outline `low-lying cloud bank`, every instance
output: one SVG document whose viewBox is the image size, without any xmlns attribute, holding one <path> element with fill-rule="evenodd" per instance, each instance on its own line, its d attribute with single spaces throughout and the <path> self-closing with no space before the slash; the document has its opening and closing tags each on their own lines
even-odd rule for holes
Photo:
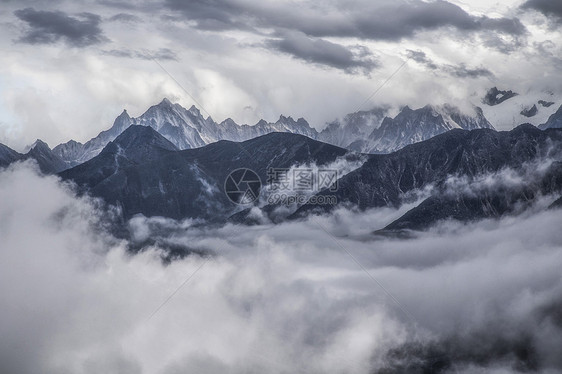
<svg viewBox="0 0 562 374">
<path fill-rule="evenodd" d="M 151 236 L 214 255 L 190 256 L 165 265 L 158 248 L 148 248 L 136 256 L 126 253 L 127 242 L 114 239 L 104 229 L 105 217 L 95 200 L 76 197 L 70 187 L 62 185 L 55 177 L 41 177 L 29 165 L 18 165 L 0 173 L 0 361 L 3 372 L 18 373 L 190 373 L 350 373 L 445 372 L 562 372 L 562 317 L 562 212 L 553 210 L 531 215 L 467 225 L 447 223 L 412 240 L 374 239 L 370 234 L 404 213 L 387 208 L 363 213 L 341 210 L 303 222 L 245 227 L 200 228 L 188 222 L 136 217 L 128 226 L 141 239 Z M 350 254 L 365 268 L 359 269 Z"/>
</svg>

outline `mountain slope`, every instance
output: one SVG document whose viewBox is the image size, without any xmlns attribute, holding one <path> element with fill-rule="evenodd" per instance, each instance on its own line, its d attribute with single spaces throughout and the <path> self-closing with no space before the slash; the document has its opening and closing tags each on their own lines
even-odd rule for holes
<svg viewBox="0 0 562 374">
<path fill-rule="evenodd" d="M 31 147 L 27 153 L 21 157 L 24 159 L 33 159 L 37 162 L 39 166 L 41 171 L 48 174 L 60 172 L 68 167 L 67 163 L 51 150 L 47 144 L 40 140 L 37 140 Z"/>
<path fill-rule="evenodd" d="M 14 150 L 5 145 L 0 143 L 0 167 L 5 167 L 12 163 L 21 159 L 22 155 Z"/>
<path fill-rule="evenodd" d="M 135 125 L 131 125 L 112 142 L 110 143 L 117 153 L 125 157 L 132 162 L 138 163 L 150 161 L 163 155 L 171 151 L 178 151 L 179 149 L 173 144 L 159 133 L 150 127 Z M 106 147 L 105 152 L 112 148 Z"/>
<path fill-rule="evenodd" d="M 449 191 L 445 188 L 440 188 L 418 206 L 412 209 L 398 219 L 387 226 L 382 232 L 406 230 L 423 230 L 440 221 L 451 219 L 464 222 L 478 220 L 484 218 L 498 218 L 506 214 L 521 212 L 527 208 L 540 196 L 559 193 L 562 189 L 562 162 L 555 162 L 542 174 L 533 175 L 531 179 L 527 177 L 524 184 L 515 185 L 511 183 L 502 183 L 484 188 L 480 186 L 464 186 L 465 190 Z"/>
<path fill-rule="evenodd" d="M 189 217 L 216 220 L 230 215 L 240 208 L 229 201 L 224 191 L 224 183 L 229 173 L 240 168 L 248 168 L 254 170 L 265 184 L 268 168 L 287 168 L 297 163 L 314 162 L 320 164 L 331 162 L 337 158 L 346 154 L 346 150 L 310 139 L 304 136 L 285 133 L 273 133 L 240 143 L 222 141 L 200 148 L 177 151 L 167 149 L 154 152 L 155 142 L 141 146 L 151 150 L 152 157 L 139 159 L 127 156 L 133 151 L 132 145 L 126 146 L 123 135 L 127 138 L 133 134 L 138 139 L 145 139 L 136 135 L 142 131 L 142 126 L 132 126 L 90 161 L 59 174 L 63 179 L 72 180 L 79 186 L 80 190 L 102 198 L 107 202 L 121 207 L 125 218 L 141 213 L 147 216 L 163 216 L 180 219 Z M 153 139 L 158 133 L 150 128 Z"/>
<path fill-rule="evenodd" d="M 0 167 L 5 167 L 16 161 L 22 161 L 32 159 L 36 161 L 40 169 L 43 173 L 50 174 L 56 173 L 65 169 L 69 166 L 51 150 L 47 144 L 40 140 L 38 140 L 28 147 L 27 153 L 22 154 L 0 143 Z"/>
<path fill-rule="evenodd" d="M 322 191 L 319 195 L 336 195 L 339 204 L 352 204 L 363 210 L 368 208 L 388 206 L 400 206 L 406 194 L 432 186 L 439 188 L 451 177 L 464 177 L 469 179 L 492 173 L 497 173 L 506 168 L 521 169 L 524 164 L 552 156 L 553 144 L 562 144 L 562 131 L 551 130 L 542 131 L 531 125 L 523 125 L 509 132 L 497 132 L 485 129 L 472 131 L 454 130 L 420 143 L 408 146 L 401 150 L 387 155 L 374 155 L 360 168 L 339 179 L 339 187 L 336 192 Z M 311 204 L 304 204 L 291 218 L 297 218 L 318 210 L 325 211 L 332 210 L 334 206 L 315 206 Z M 556 172 L 546 190 L 553 192 L 561 187 Z M 428 209 L 421 215 L 429 223 L 444 214 L 431 215 Z M 483 216 L 477 210 L 473 210 L 477 216 Z M 434 200 L 434 206 L 442 205 Z"/>
<path fill-rule="evenodd" d="M 90 160 L 71 169 L 63 171 L 60 175 L 65 179 L 72 179 L 81 187 L 93 188 L 106 179 L 114 175 L 120 170 L 124 168 L 144 163 L 150 162 L 170 152 L 179 151 L 174 145 L 153 129 L 149 127 L 133 125 L 129 127 L 113 141 L 111 142 L 101 151 L 99 155 Z"/>
<path fill-rule="evenodd" d="M 60 144 L 53 149 L 53 152 L 71 166 L 77 165 L 89 160 L 101 152 L 101 151 L 107 144 L 118 136 L 134 122 L 125 109 L 115 120 L 111 128 L 105 131 L 103 131 L 94 138 L 84 144 L 72 140 L 66 143 Z"/>
</svg>

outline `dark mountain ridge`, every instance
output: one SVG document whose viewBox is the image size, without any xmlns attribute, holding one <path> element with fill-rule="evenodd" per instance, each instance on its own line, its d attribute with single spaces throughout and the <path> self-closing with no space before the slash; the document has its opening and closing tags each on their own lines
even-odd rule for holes
<svg viewBox="0 0 562 374">
<path fill-rule="evenodd" d="M 59 172 L 67 168 L 67 164 L 51 150 L 47 144 L 40 140 L 36 140 L 29 148 L 25 154 L 20 153 L 0 143 L 0 167 L 5 167 L 17 161 L 34 160 L 37 164 L 42 172 L 46 174 L 51 174 Z"/>
<path fill-rule="evenodd" d="M 121 207 L 125 219 L 137 214 L 148 216 L 163 216 L 173 218 L 198 218 L 208 220 L 218 220 L 233 213 L 239 208 L 229 200 L 224 191 L 224 184 L 228 174 L 236 169 L 243 168 L 254 170 L 265 184 L 268 168 L 287 168 L 297 163 L 314 162 L 320 164 L 328 163 L 347 154 L 346 150 L 310 139 L 304 136 L 286 133 L 273 133 L 243 142 L 220 141 L 204 147 L 178 151 L 162 140 L 162 136 L 150 127 L 131 126 L 97 156 L 83 164 L 58 174 L 64 179 L 74 181 L 82 192 L 87 192 L 94 196 L 103 198 L 106 202 Z M 139 144 L 134 142 L 130 143 L 129 139 L 142 140 L 142 157 L 137 157 Z M 136 150 L 130 150 L 132 143 Z"/>
<path fill-rule="evenodd" d="M 464 177 L 470 179 L 483 175 L 497 173 L 506 168 L 521 170 L 524 164 L 538 161 L 561 154 L 562 131 L 554 130 L 542 131 L 531 125 L 522 125 L 509 132 L 497 132 L 485 129 L 471 131 L 453 130 L 423 142 L 408 146 L 399 151 L 386 155 L 373 155 L 363 166 L 340 179 L 337 192 L 323 191 L 318 195 L 336 195 L 338 204 L 349 204 L 364 210 L 369 208 L 389 206 L 397 207 L 401 205 L 403 197 L 411 192 L 433 186 L 436 192 L 406 217 L 402 219 L 401 229 L 426 227 L 442 219 L 453 218 L 461 220 L 499 216 L 509 211 L 514 204 L 523 200 L 533 200 L 539 193 L 558 193 L 562 188 L 562 170 L 557 162 L 537 181 L 529 181 L 527 187 L 516 190 L 498 190 L 494 196 L 479 196 L 469 199 L 460 192 L 449 197 L 443 194 L 442 188 L 449 177 Z M 330 211 L 334 206 L 317 206 L 310 204 L 304 204 L 290 218 L 303 217 L 310 213 Z M 498 199 L 498 193 L 506 196 L 505 200 Z M 388 228 L 398 228 L 397 224 Z M 531 194 L 538 186 L 542 187 Z"/>
</svg>

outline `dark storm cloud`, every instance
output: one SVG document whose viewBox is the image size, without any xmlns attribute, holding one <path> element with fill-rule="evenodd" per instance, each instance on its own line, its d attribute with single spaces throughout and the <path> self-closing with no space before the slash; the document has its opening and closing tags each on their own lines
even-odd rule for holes
<svg viewBox="0 0 562 374">
<path fill-rule="evenodd" d="M 239 1 L 229 2 L 224 0 L 206 1 L 199 0 L 186 2 L 178 0 L 166 0 L 166 5 L 171 9 L 181 12 L 188 19 L 195 22 L 197 28 L 206 29 L 223 30 L 253 27 L 273 27 L 300 31 L 310 36 L 319 37 L 356 37 L 364 39 L 396 41 L 414 36 L 419 31 L 440 29 L 446 27 L 451 27 L 464 32 L 490 31 L 519 36 L 527 31 L 524 26 L 518 19 L 478 17 L 471 15 L 458 6 L 442 0 L 430 2 L 414 1 L 389 1 L 349 3 L 344 1 L 336 2 L 332 8 L 326 5 L 323 10 L 303 2 L 287 8 L 278 4 L 268 5 L 253 3 L 244 3 Z M 337 9 L 346 9 L 345 16 Z"/>
<path fill-rule="evenodd" d="M 461 64 L 457 66 L 447 65 L 446 69 L 453 75 L 460 78 L 469 78 L 490 77 L 494 77 L 493 73 L 489 70 L 485 68 L 469 68 L 464 65 L 466 64 Z"/>
<path fill-rule="evenodd" d="M 27 27 L 18 42 L 32 44 L 52 44 L 62 40 L 68 44 L 75 47 L 83 47 L 103 42 L 107 40 L 100 27 L 101 17 L 98 15 L 90 13 L 80 13 L 75 16 L 71 16 L 64 12 L 60 11 L 42 11 L 31 8 L 25 8 L 14 12 L 15 16 L 26 23 Z"/>
<path fill-rule="evenodd" d="M 170 8 L 177 11 L 181 11 L 187 19 L 196 21 L 197 27 L 201 29 L 218 31 L 232 29 L 248 29 L 248 24 L 242 21 L 246 12 L 250 13 L 254 12 L 250 9 L 245 9 L 244 5 L 223 0 L 214 0 L 210 1 L 200 0 L 185 1 L 179 0 L 166 0 L 166 5 Z"/>
<path fill-rule="evenodd" d="M 114 21 L 128 23 L 136 23 L 141 21 L 141 19 L 137 16 L 131 14 L 125 13 L 119 13 L 109 18 L 109 21 Z"/>
<path fill-rule="evenodd" d="M 266 41 L 265 45 L 270 48 L 290 55 L 296 58 L 312 63 L 331 67 L 343 70 L 349 73 L 368 73 L 378 65 L 368 50 L 363 47 L 358 47 L 353 50 L 342 45 L 319 39 L 312 39 L 301 33 L 286 33 L 279 39 L 270 39 Z"/>
<path fill-rule="evenodd" d="M 354 22 L 354 28 L 343 32 L 341 36 L 355 36 L 379 40 L 397 40 L 414 36 L 416 32 L 427 30 L 434 30 L 446 27 L 451 27 L 461 31 L 470 32 L 490 30 L 506 33 L 522 33 L 525 27 L 517 20 L 502 19 L 492 20 L 486 17 L 476 17 L 469 14 L 456 5 L 443 1 L 437 1 L 428 3 L 419 1 L 408 3 L 399 1 L 389 3 L 379 8 L 372 8 L 365 11 L 355 9 Z"/>
<path fill-rule="evenodd" d="M 155 59 L 160 60 L 177 60 L 177 56 L 175 52 L 167 48 L 162 48 L 155 51 L 147 50 L 114 49 L 105 51 L 102 51 L 103 54 L 115 57 L 126 58 L 138 59 L 149 60 Z"/>
<path fill-rule="evenodd" d="M 562 23 L 562 2 L 554 0 L 529 0 L 522 5 L 522 9 L 533 9 L 538 11 L 544 14 L 545 16 L 554 18 L 558 23 Z"/>
<path fill-rule="evenodd" d="M 470 68 L 463 64 L 456 65 L 446 64 L 438 64 L 428 57 L 425 52 L 409 50 L 407 51 L 409 59 L 410 59 L 420 64 L 433 71 L 441 71 L 458 78 L 469 78 L 492 77 L 494 76 L 491 71 L 483 67 L 477 68 Z"/>
<path fill-rule="evenodd" d="M 432 60 L 428 58 L 425 52 L 421 51 L 419 51 L 407 50 L 409 59 L 426 66 L 427 67 L 432 70 L 436 70 L 440 67 L 432 61 Z"/>
<path fill-rule="evenodd" d="M 486 30 L 494 30 L 506 34 L 515 36 L 519 36 L 527 34 L 527 29 L 519 19 L 515 18 L 494 18 L 482 17 L 478 21 L 482 28 Z"/>
</svg>

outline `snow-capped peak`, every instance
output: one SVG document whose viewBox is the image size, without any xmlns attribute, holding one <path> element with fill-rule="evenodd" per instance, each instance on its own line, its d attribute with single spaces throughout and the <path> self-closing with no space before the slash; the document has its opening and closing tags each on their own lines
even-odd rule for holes
<svg viewBox="0 0 562 374">
<path fill-rule="evenodd" d="M 450 106 L 434 107 L 429 105 L 413 111 L 406 105 L 395 118 L 386 118 L 389 108 L 376 108 L 372 110 L 348 114 L 343 120 L 331 123 L 320 133 L 303 118 L 294 119 L 290 116 L 280 115 L 278 121 L 271 123 L 262 119 L 253 126 L 239 125 L 229 117 L 218 125 L 211 117 L 205 118 L 201 115 L 201 111 L 194 105 L 187 109 L 165 98 L 159 103 L 152 106 L 137 118 L 130 117 L 126 110 L 119 115 L 111 128 L 84 144 L 71 142 L 57 146 L 54 151 L 61 158 L 73 165 L 83 162 L 93 157 L 131 125 L 149 126 L 161 134 L 179 149 L 200 147 L 220 140 L 243 141 L 273 132 L 288 132 L 302 135 L 336 145 L 362 151 L 390 151 L 402 146 L 416 142 L 454 128 L 462 128 L 469 129 L 483 127 L 491 127 L 482 115 L 462 115 L 460 111 Z M 387 145 L 380 149 L 381 141 Z M 380 134 L 375 131 L 384 127 Z"/>
</svg>

